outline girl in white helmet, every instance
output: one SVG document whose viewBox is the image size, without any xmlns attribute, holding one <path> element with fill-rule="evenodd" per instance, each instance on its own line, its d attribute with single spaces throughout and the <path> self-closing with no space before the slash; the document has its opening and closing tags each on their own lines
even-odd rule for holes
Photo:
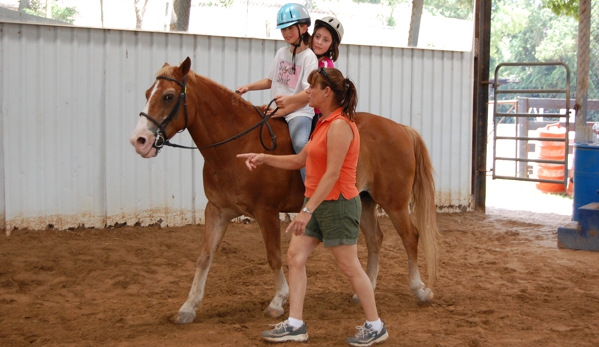
<svg viewBox="0 0 599 347">
<path fill-rule="evenodd" d="M 344 33 L 344 29 L 340 21 L 334 17 L 328 16 L 316 21 L 312 37 L 310 43 L 310 47 L 316 55 L 318 59 L 318 68 L 332 68 L 339 55 L 339 47 Z M 312 131 L 314 130 L 318 121 L 323 115 L 319 109 L 315 108 L 315 115 L 312 120 Z"/>
<path fill-rule="evenodd" d="M 307 30 L 311 23 L 310 16 L 303 5 L 292 3 L 288 3 L 281 7 L 277 15 L 277 29 L 280 29 L 284 39 L 289 45 L 278 50 L 272 63 L 267 77 L 258 81 L 240 87 L 236 90 L 240 95 L 251 90 L 271 89 L 271 98 L 276 100 L 278 110 L 274 117 L 284 117 L 288 124 L 293 147 L 296 153 L 300 153 L 308 141 L 310 134 L 314 109 L 308 105 L 308 98 L 305 91 L 309 86 L 307 79 L 310 72 L 317 69 L 318 62 L 316 56 L 309 47 L 310 35 Z M 303 180 L 305 180 L 305 167 L 300 172 Z"/>
<path fill-rule="evenodd" d="M 328 16 L 316 21 L 310 45 L 310 47 L 316 55 L 318 59 L 318 67 L 330 68 L 334 67 L 334 63 L 337 59 L 339 55 L 339 48 L 344 32 L 341 22 L 335 17 Z"/>
</svg>

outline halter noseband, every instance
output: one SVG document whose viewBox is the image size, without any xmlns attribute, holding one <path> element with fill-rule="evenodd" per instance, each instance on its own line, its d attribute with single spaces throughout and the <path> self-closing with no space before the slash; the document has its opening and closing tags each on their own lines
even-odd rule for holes
<svg viewBox="0 0 599 347">
<path fill-rule="evenodd" d="M 178 132 L 181 132 L 187 128 L 188 120 L 187 100 L 186 97 L 187 88 L 186 84 L 187 80 L 187 76 L 185 76 L 182 83 L 175 79 L 167 76 L 157 76 L 156 79 L 163 79 L 177 83 L 182 88 L 177 103 L 167 117 L 160 123 L 145 112 L 140 112 L 140 115 L 145 117 L 157 126 L 157 129 L 155 133 L 155 140 L 153 147 L 159 152 L 164 145 L 168 145 L 177 147 L 195 149 L 194 147 L 188 147 L 171 144 L 166 134 L 165 130 L 169 123 L 175 118 L 178 113 L 182 102 L 184 102 L 185 123 L 185 127 Z"/>
</svg>

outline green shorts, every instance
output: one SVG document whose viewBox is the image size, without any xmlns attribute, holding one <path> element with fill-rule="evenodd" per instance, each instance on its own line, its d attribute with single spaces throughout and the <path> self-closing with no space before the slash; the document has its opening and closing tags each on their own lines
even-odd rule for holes
<svg viewBox="0 0 599 347">
<path fill-rule="evenodd" d="M 306 226 L 305 236 L 316 237 L 321 241 L 325 247 L 332 247 L 340 245 L 355 245 L 357 243 L 361 213 L 361 201 L 359 195 L 347 201 L 340 193 L 338 200 L 327 200 L 322 202 L 314 211 L 312 217 Z M 305 197 L 304 206 L 310 200 Z"/>
</svg>

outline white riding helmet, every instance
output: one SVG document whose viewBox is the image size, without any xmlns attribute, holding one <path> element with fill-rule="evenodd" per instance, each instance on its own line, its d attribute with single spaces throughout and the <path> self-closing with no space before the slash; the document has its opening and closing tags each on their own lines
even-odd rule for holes
<svg viewBox="0 0 599 347">
<path fill-rule="evenodd" d="M 314 33 L 319 27 L 323 26 L 327 28 L 331 33 L 339 44 L 341 42 L 344 32 L 343 26 L 339 20 L 336 17 L 328 16 L 320 19 L 315 20 Z"/>
</svg>

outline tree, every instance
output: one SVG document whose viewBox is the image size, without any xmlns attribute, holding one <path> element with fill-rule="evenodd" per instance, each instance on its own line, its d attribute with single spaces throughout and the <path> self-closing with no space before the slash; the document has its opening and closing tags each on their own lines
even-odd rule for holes
<svg viewBox="0 0 599 347">
<path fill-rule="evenodd" d="M 141 0 L 134 0 L 134 5 L 136 17 L 136 29 L 141 29 L 143 24 L 143 20 L 145 13 L 148 1 L 149 0 L 144 0 L 143 5 L 144 6 L 140 5 L 140 1 L 143 1 Z"/>
<path fill-rule="evenodd" d="M 491 57 L 490 72 L 493 76 L 496 66 L 501 62 L 539 62 L 556 61 L 565 63 L 569 66 L 571 73 L 571 90 L 574 90 L 576 75 L 577 22 L 573 17 L 556 16 L 551 10 L 534 0 L 496 0 L 492 10 Z M 564 68 L 554 67 L 534 68 L 504 69 L 510 76 L 501 76 L 519 80 L 518 89 L 559 88 L 564 87 L 565 73 Z"/>
<path fill-rule="evenodd" d="M 189 26 L 190 14 L 191 4 L 191 0 L 174 0 L 174 12 L 176 16 L 176 24 L 175 26 L 177 31 L 188 31 Z"/>
<path fill-rule="evenodd" d="M 436 16 L 441 16 L 449 18 L 466 19 L 472 19 L 473 11 L 473 0 L 424 0 L 424 9 L 429 13 Z"/>
<path fill-rule="evenodd" d="M 554 14 L 559 16 L 562 15 L 569 16 L 578 19 L 579 7 L 579 0 L 542 0 L 543 7 L 551 10 Z"/>
<path fill-rule="evenodd" d="M 20 0 L 19 3 L 19 7 L 18 11 L 23 12 L 25 8 L 29 8 L 29 5 L 30 1 L 28 0 Z"/>
<path fill-rule="evenodd" d="M 42 17 L 45 17 L 72 24 L 74 21 L 74 16 L 77 14 L 76 7 L 69 7 L 59 6 L 56 1 L 48 0 L 44 0 L 44 4 L 39 0 L 29 0 L 27 1 L 22 1 L 20 4 L 19 9 L 26 13 Z"/>
<path fill-rule="evenodd" d="M 423 8 L 423 0 L 412 0 L 412 8 L 410 24 L 408 38 L 408 46 L 417 47 L 420 28 L 421 19 Z"/>
</svg>

